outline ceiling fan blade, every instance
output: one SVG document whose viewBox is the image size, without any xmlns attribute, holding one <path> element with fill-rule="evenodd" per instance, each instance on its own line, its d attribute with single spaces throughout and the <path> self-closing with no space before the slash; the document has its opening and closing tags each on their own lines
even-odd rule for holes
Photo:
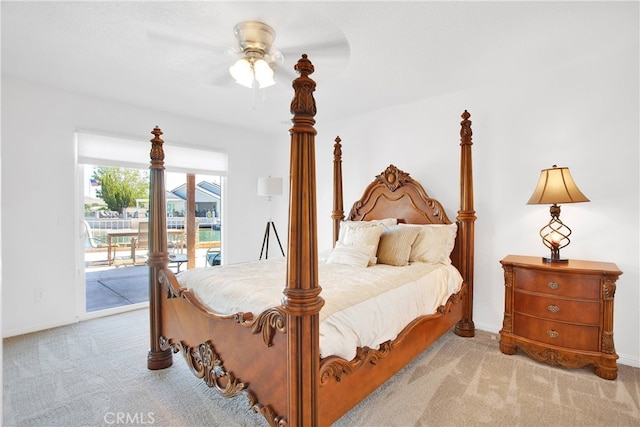
<svg viewBox="0 0 640 427">
<path fill-rule="evenodd" d="M 311 56 L 320 56 L 324 57 L 331 56 L 338 58 L 348 58 L 350 55 L 350 46 L 346 39 L 341 40 L 334 40 L 315 43 L 309 43 L 286 47 L 278 46 L 279 49 L 285 57 L 295 56 L 299 57 L 303 54 L 309 55 L 309 58 L 313 60 Z"/>
<path fill-rule="evenodd" d="M 222 68 L 218 70 L 217 69 L 215 74 L 211 76 L 211 78 L 208 84 L 215 86 L 221 87 L 228 86 L 235 83 L 233 78 L 230 74 L 226 68 Z"/>
<path fill-rule="evenodd" d="M 160 44 L 163 48 L 184 49 L 191 49 L 201 51 L 198 53 L 212 54 L 224 61 L 240 53 L 238 48 L 229 47 L 236 44 L 218 45 L 203 37 L 199 36 L 191 36 L 177 33 L 168 29 L 163 29 L 151 28 L 146 31 L 148 39 L 152 44 L 156 45 Z"/>
</svg>

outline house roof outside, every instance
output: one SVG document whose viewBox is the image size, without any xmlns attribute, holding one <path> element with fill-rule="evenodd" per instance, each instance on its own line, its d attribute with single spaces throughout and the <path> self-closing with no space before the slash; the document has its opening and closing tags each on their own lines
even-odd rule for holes
<svg viewBox="0 0 640 427">
<path fill-rule="evenodd" d="M 196 185 L 218 196 L 219 198 L 221 195 L 221 188 L 219 184 L 217 184 L 210 182 L 204 181 L 202 181 Z"/>
<path fill-rule="evenodd" d="M 203 182 L 201 182 L 196 185 L 195 190 L 195 203 L 205 203 L 220 202 L 220 191 L 219 187 L 214 184 Z M 182 200 L 187 201 L 187 192 L 186 183 L 175 188 L 167 193 Z M 214 193 L 214 187 L 218 187 L 217 192 L 218 193 Z"/>
</svg>

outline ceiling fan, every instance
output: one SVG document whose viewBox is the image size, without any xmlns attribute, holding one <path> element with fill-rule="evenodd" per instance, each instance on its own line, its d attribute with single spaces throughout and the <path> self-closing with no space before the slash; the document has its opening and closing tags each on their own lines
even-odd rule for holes
<svg viewBox="0 0 640 427">
<path fill-rule="evenodd" d="M 234 28 L 234 34 L 239 43 L 240 53 L 242 57 L 229 68 L 230 73 L 237 83 L 249 88 L 253 88 L 256 83 L 260 89 L 274 85 L 275 81 L 273 78 L 275 69 L 283 62 L 283 53 L 271 48 L 275 37 L 275 32 L 272 27 L 264 23 L 257 21 L 244 21 L 237 24 Z"/>
<path fill-rule="evenodd" d="M 216 25 L 209 25 L 205 28 L 190 27 L 179 25 L 160 27 L 154 25 L 146 30 L 148 39 L 164 52 L 162 59 L 168 61 L 166 67 L 174 71 L 190 75 L 191 79 L 211 85 L 221 87 L 234 82 L 250 88 L 264 88 L 279 82 L 289 82 L 297 76 L 293 70 L 293 64 L 284 66 L 285 61 L 295 61 L 301 54 L 306 53 L 314 60 L 314 65 L 322 64 L 324 78 L 338 74 L 347 66 L 350 54 L 349 43 L 341 30 L 330 23 L 323 22 L 319 19 L 311 25 L 300 25 L 301 20 L 291 18 L 285 22 L 278 23 L 286 29 L 281 33 L 277 43 L 278 49 L 274 48 L 276 33 L 273 27 L 260 20 L 243 20 L 233 26 L 234 44 L 227 26 L 220 20 L 216 21 Z"/>
</svg>

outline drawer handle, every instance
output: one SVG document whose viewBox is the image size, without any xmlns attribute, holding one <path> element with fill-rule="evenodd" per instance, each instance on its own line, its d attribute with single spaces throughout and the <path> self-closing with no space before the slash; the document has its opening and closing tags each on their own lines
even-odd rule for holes
<svg viewBox="0 0 640 427">
<path fill-rule="evenodd" d="M 559 334 L 557 331 L 553 330 L 548 330 L 547 333 L 550 338 L 556 338 L 560 335 Z"/>
<path fill-rule="evenodd" d="M 550 305 L 546 308 L 552 313 L 558 313 L 556 312 L 560 311 L 560 307 L 559 307 L 556 305 Z"/>
<path fill-rule="evenodd" d="M 548 285 L 549 288 L 554 290 L 559 288 L 559 284 L 555 282 L 549 282 Z"/>
</svg>

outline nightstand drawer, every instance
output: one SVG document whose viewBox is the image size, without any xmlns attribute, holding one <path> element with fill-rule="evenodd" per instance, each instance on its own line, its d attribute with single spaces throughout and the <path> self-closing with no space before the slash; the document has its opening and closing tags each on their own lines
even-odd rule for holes
<svg viewBox="0 0 640 427">
<path fill-rule="evenodd" d="M 519 336 L 528 337 L 528 338 L 539 342 L 572 349 L 590 351 L 599 351 L 599 326 L 583 326 L 543 320 L 518 313 L 514 313 L 514 333 Z"/>
<path fill-rule="evenodd" d="M 597 300 L 600 300 L 600 277 L 591 275 L 569 274 L 565 274 L 557 272 L 540 271 L 529 269 L 516 269 L 514 281 L 515 290 L 519 289 L 551 295 L 564 297 Z"/>
<path fill-rule="evenodd" d="M 591 325 L 599 325 L 600 317 L 600 305 L 599 301 L 582 301 L 559 298 L 553 298 L 546 296 L 516 291 L 514 294 L 514 311 L 520 313 L 526 314 L 544 319 Z"/>
</svg>

